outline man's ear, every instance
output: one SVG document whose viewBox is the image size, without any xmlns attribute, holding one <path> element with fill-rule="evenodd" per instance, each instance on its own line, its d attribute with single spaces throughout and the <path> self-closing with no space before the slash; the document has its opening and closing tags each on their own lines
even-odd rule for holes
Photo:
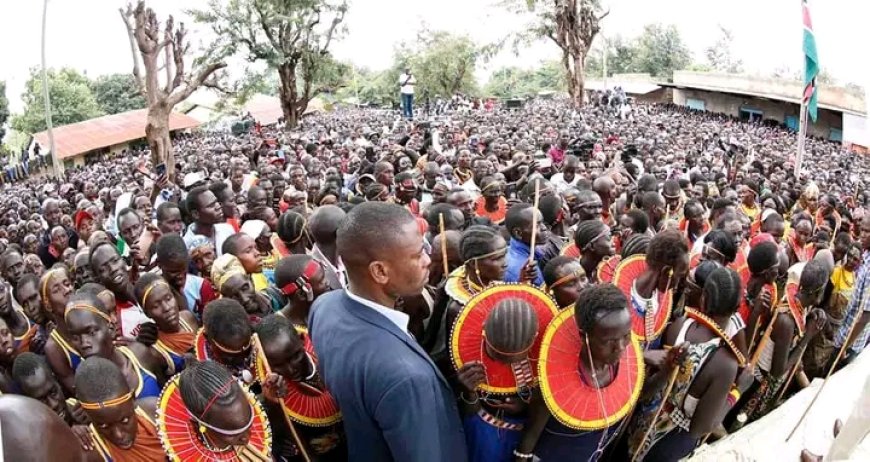
<svg viewBox="0 0 870 462">
<path fill-rule="evenodd" d="M 374 261 L 369 264 L 368 268 L 370 275 L 373 281 L 380 285 L 385 285 L 389 282 L 390 276 L 389 266 L 386 262 L 380 261 Z"/>
</svg>

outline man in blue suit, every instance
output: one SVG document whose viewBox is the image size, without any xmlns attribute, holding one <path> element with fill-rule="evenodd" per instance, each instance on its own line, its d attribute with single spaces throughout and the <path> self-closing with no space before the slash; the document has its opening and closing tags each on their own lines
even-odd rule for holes
<svg viewBox="0 0 870 462">
<path fill-rule="evenodd" d="M 462 462 L 467 459 L 465 441 L 455 399 L 448 384 L 429 357 L 407 330 L 409 316 L 394 309 L 397 298 L 419 294 L 427 283 L 430 259 L 424 247 L 423 238 L 412 215 L 401 206 L 380 202 L 366 202 L 353 208 L 337 231 L 337 250 L 346 268 L 349 283 L 347 289 L 326 293 L 315 301 L 309 320 L 310 331 L 320 365 L 322 377 L 340 407 L 347 436 L 349 461 Z"/>
</svg>

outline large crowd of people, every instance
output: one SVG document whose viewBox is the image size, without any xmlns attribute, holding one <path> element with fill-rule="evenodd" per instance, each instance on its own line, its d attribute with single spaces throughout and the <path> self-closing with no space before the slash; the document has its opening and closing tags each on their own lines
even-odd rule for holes
<svg viewBox="0 0 870 462">
<path fill-rule="evenodd" d="M 800 174 L 795 175 L 797 135 L 783 128 L 672 106 L 595 98 L 579 111 L 558 98 L 533 100 L 516 109 L 491 104 L 457 110 L 442 106 L 432 117 L 372 109 L 341 109 L 304 118 L 296 129 L 256 125 L 242 134 L 196 131 L 174 139 L 174 173 L 141 150 L 65 172 L 64 178 L 34 177 L 3 185 L 0 212 L 0 416 L 7 460 L 225 461 L 675 461 L 763 416 L 804 386 L 853 360 L 869 342 L 870 220 L 863 184 L 870 162 L 829 141 L 809 139 Z"/>
</svg>

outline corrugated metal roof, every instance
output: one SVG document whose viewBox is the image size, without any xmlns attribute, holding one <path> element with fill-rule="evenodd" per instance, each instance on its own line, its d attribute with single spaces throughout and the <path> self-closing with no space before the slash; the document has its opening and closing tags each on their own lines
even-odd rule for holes
<svg viewBox="0 0 870 462">
<path fill-rule="evenodd" d="M 57 157 L 61 159 L 68 158 L 94 150 L 120 144 L 145 137 L 145 129 L 147 114 L 147 109 L 140 109 L 117 114 L 104 116 L 73 124 L 53 128 Z M 169 125 L 171 131 L 187 129 L 199 126 L 200 122 L 193 118 L 183 114 L 172 112 L 170 116 Z M 44 131 L 34 135 L 35 140 L 42 146 L 44 151 L 49 150 L 48 132 Z"/>
<path fill-rule="evenodd" d="M 633 81 L 629 80 L 623 81 L 608 79 L 606 88 L 602 80 L 587 80 L 584 85 L 586 90 L 596 90 L 601 91 L 607 89 L 613 89 L 618 86 L 622 88 L 627 95 L 642 95 L 650 93 L 661 88 L 661 86 L 653 82 Z"/>
<path fill-rule="evenodd" d="M 241 111 L 243 115 L 250 113 L 254 119 L 264 125 L 268 125 L 277 122 L 279 118 L 283 117 L 283 112 L 280 101 L 277 97 L 260 94 L 255 94 L 250 99 L 243 107 Z"/>
</svg>

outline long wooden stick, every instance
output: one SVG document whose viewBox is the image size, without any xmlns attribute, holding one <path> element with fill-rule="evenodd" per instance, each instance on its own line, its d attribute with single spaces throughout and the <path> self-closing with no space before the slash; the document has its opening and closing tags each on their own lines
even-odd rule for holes
<svg viewBox="0 0 870 462">
<path fill-rule="evenodd" d="M 782 398 L 784 394 L 795 374 L 800 367 L 802 360 L 803 356 L 808 345 L 808 343 L 802 347 L 797 361 L 791 370 L 786 381 L 784 382 L 778 395 L 774 403 L 778 402 Z"/>
<path fill-rule="evenodd" d="M 291 431 L 293 438 L 303 457 L 306 462 L 311 462 L 311 459 L 307 453 L 305 447 L 301 438 L 298 434 L 292 421 L 289 417 L 284 401 L 280 397 L 278 401 L 285 421 Z M 271 369 L 265 356 L 265 354 L 257 334 L 252 334 L 252 341 L 257 351 L 257 354 L 265 367 L 266 376 L 272 373 Z"/>
<path fill-rule="evenodd" d="M 645 431 L 643 437 L 640 441 L 638 448 L 635 451 L 630 462 L 636 461 L 650 433 L 654 427 L 659 416 L 665 405 L 675 383 L 680 367 L 676 365 L 670 374 L 668 383 L 664 393 L 662 396 L 662 401 L 658 408 L 657 408 L 649 425 Z"/>
<path fill-rule="evenodd" d="M 538 209 L 540 194 L 540 180 L 536 178 L 535 183 L 535 192 L 533 208 L 533 217 L 531 234 L 529 263 L 534 263 L 535 259 L 535 251 L 537 232 L 538 224 L 537 219 L 538 213 Z"/>
<path fill-rule="evenodd" d="M 806 417 L 828 382 L 828 380 L 835 370 L 838 363 L 842 357 L 846 350 L 854 330 L 855 330 L 862 313 L 858 312 L 849 329 L 848 333 L 833 362 L 817 392 L 786 439 L 786 443 L 792 438 L 802 422 Z M 865 294 L 864 298 L 858 308 L 865 306 L 869 294 Z"/>
<path fill-rule="evenodd" d="M 439 213 L 439 229 L 441 245 L 441 254 L 443 267 L 444 277 L 445 278 L 449 277 L 449 269 L 447 255 L 447 239 L 445 231 L 444 218 L 443 213 Z"/>
<path fill-rule="evenodd" d="M 763 351 L 767 344 L 771 335 L 778 314 L 775 310 L 772 316 L 766 329 L 762 337 L 759 341 L 757 348 L 753 354 L 749 363 L 747 366 L 749 368 L 754 368 L 757 364 Z"/>
</svg>

